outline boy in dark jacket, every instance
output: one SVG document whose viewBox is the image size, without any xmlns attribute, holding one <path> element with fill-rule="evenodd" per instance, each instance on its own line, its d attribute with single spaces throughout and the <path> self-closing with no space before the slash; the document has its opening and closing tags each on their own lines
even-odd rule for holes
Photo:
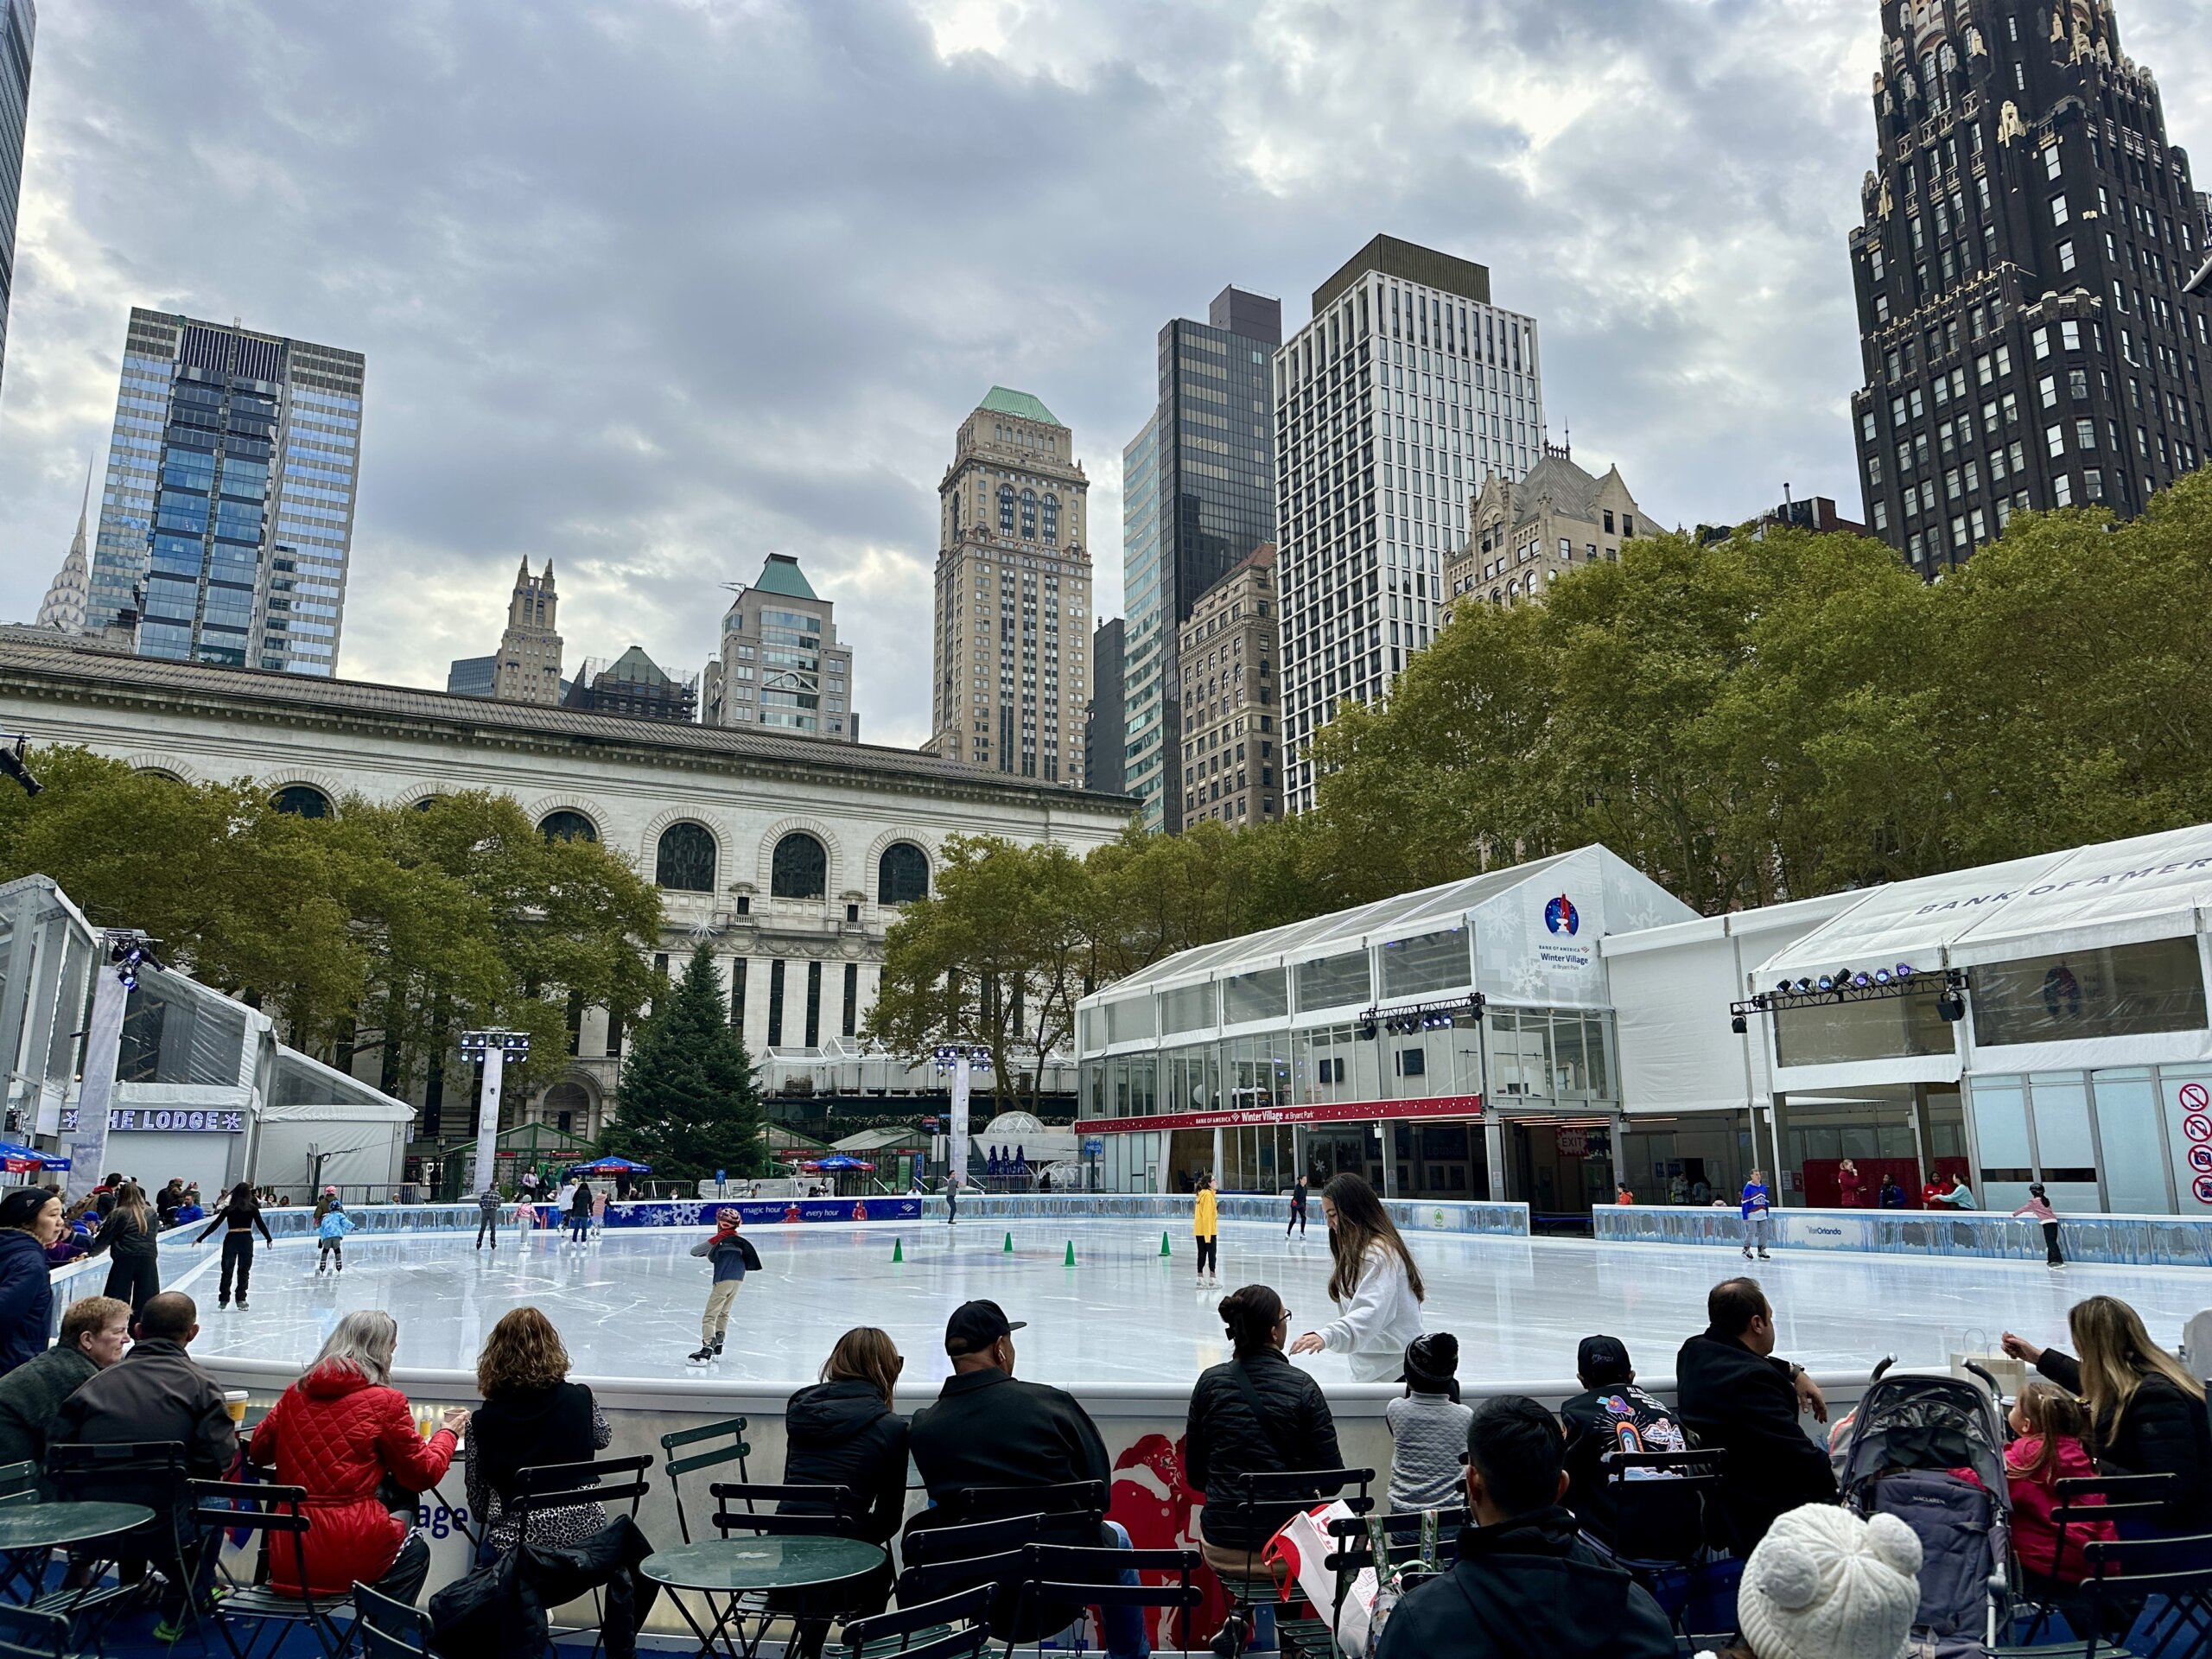
<svg viewBox="0 0 2212 1659">
<path fill-rule="evenodd" d="M 1682 1426 L 1703 1446 L 1725 1450 L 1719 1495 L 1735 1555 L 1745 1560 L 1777 1516 L 1807 1503 L 1838 1502 L 1840 1493 L 1827 1454 L 1799 1426 L 1800 1411 L 1809 1407 L 1817 1422 L 1827 1421 L 1826 1401 L 1802 1367 L 1771 1357 L 1777 1338 L 1770 1308 L 1756 1279 L 1738 1278 L 1721 1282 L 1708 1295 L 1708 1330 L 1687 1340 L 1677 1355 L 1677 1411 Z"/>
<path fill-rule="evenodd" d="M 1537 1402 L 1509 1395 L 1484 1402 L 1468 1427 L 1467 1502 L 1476 1523 L 1461 1532 L 1452 1570 L 1411 1591 L 1391 1612 L 1379 1638 L 1378 1659 L 1509 1659 L 1510 1656 L 1541 1654 L 1547 1659 L 1672 1659 L 1678 1650 L 1669 1620 L 1646 1591 L 1580 1539 L 1573 1516 L 1560 1505 L 1567 1486 L 1563 1440 L 1555 1419 Z"/>
<path fill-rule="evenodd" d="M 708 1363 L 721 1357 L 730 1310 L 747 1271 L 760 1271 L 762 1263 L 749 1242 L 740 1236 L 741 1217 L 737 1210 L 726 1208 L 717 1212 L 717 1231 L 691 1248 L 691 1255 L 707 1257 L 712 1264 L 713 1280 L 702 1324 L 702 1348 L 689 1357 L 692 1363 Z"/>
<path fill-rule="evenodd" d="M 1656 1554 L 1646 1542 L 1663 1541 L 1670 1551 L 1684 1538 L 1700 1535 L 1702 1515 L 1694 1490 L 1673 1494 L 1645 1486 L 1637 1512 L 1638 1537 L 1623 1540 L 1614 1491 L 1606 1480 L 1605 1454 L 1681 1452 L 1688 1449 L 1687 1438 L 1667 1404 L 1633 1385 L 1635 1374 L 1624 1344 L 1615 1337 L 1599 1335 L 1583 1338 L 1578 1348 L 1577 1370 L 1584 1392 L 1563 1402 L 1560 1414 L 1566 1435 L 1567 1503 L 1586 1535 L 1617 1552 L 1633 1557 Z"/>
</svg>

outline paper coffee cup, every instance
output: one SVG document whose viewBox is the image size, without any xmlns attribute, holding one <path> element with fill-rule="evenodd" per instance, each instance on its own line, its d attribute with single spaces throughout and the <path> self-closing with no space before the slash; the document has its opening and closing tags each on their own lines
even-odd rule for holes
<svg viewBox="0 0 2212 1659">
<path fill-rule="evenodd" d="M 240 1389 L 225 1390 L 226 1410 L 233 1425 L 242 1425 L 246 1412 L 249 1391 Z"/>
</svg>

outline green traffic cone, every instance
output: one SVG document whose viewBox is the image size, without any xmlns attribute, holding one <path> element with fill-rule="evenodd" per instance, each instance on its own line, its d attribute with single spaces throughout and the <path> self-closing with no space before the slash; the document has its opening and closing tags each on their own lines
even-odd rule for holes
<svg viewBox="0 0 2212 1659">
<path fill-rule="evenodd" d="M 1072 1242 L 1071 1239 L 1067 1244 L 1064 1266 L 1073 1268 L 1076 1264 L 1076 1257 Z"/>
<path fill-rule="evenodd" d="M 894 1264 L 903 1263 L 903 1240 L 894 1239 L 894 1251 L 892 1260 Z"/>
<path fill-rule="evenodd" d="M 1001 1253 L 1014 1253 L 1014 1247 L 1010 1230 L 1006 1233 Z"/>
<path fill-rule="evenodd" d="M 1173 1256 L 1169 1232 L 1164 1230 L 1160 1254 L 1162 1258 L 1167 1258 Z"/>
</svg>

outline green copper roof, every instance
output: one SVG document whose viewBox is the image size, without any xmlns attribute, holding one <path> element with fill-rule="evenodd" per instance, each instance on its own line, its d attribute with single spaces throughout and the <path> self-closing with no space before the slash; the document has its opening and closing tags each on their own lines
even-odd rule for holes
<svg viewBox="0 0 2212 1659">
<path fill-rule="evenodd" d="M 771 553 L 753 587 L 756 591 L 764 591 L 788 597 L 815 601 L 819 598 L 803 575 L 794 556 Z"/>
<path fill-rule="evenodd" d="M 1034 395 L 994 385 L 979 407 L 994 411 L 1053 426 L 1062 424 Z"/>
</svg>

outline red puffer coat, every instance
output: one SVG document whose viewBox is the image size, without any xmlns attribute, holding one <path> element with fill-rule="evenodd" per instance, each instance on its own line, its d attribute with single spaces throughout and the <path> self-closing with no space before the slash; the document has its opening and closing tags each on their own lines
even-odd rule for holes
<svg viewBox="0 0 2212 1659">
<path fill-rule="evenodd" d="M 278 1483 L 306 1488 L 304 1512 L 311 1522 L 303 1541 L 309 1592 L 319 1598 L 344 1598 L 355 1581 L 373 1582 L 391 1568 L 405 1536 L 405 1527 L 377 1500 L 379 1480 L 387 1473 L 409 1491 L 426 1491 L 445 1474 L 456 1451 L 456 1436 L 442 1428 L 424 1442 L 413 1421 L 405 1395 L 392 1388 L 373 1384 L 350 1362 L 330 1360 L 319 1364 L 285 1392 L 251 1436 L 250 1458 L 258 1466 L 274 1465 Z M 289 1537 L 272 1537 L 270 1555 L 271 1587 L 282 1593 L 300 1594 L 296 1559 Z"/>
</svg>

